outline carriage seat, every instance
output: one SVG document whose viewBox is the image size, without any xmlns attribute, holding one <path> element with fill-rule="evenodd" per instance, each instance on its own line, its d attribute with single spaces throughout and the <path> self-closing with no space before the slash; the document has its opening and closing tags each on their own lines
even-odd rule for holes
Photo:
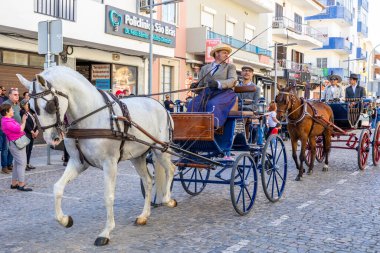
<svg viewBox="0 0 380 253">
<path fill-rule="evenodd" d="M 254 112 L 252 111 L 243 111 L 238 109 L 239 107 L 239 103 L 238 98 L 237 96 L 236 101 L 233 107 L 230 111 L 228 115 L 231 116 L 250 117 L 254 116 Z M 236 86 L 234 90 L 235 93 L 256 92 L 256 87 L 254 86 Z"/>
</svg>

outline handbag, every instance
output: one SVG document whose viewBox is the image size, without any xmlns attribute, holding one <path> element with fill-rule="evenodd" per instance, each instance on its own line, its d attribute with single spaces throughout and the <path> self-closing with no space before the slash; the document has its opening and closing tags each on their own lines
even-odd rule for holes
<svg viewBox="0 0 380 253">
<path fill-rule="evenodd" d="M 20 150 L 27 146 L 30 142 L 30 139 L 25 135 L 22 136 L 16 140 L 15 139 L 14 143 L 19 150 L 20 148 Z"/>
</svg>

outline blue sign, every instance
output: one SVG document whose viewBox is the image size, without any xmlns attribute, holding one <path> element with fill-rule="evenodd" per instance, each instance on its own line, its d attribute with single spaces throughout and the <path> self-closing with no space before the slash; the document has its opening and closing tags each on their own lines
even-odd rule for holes
<svg viewBox="0 0 380 253">
<path fill-rule="evenodd" d="M 97 79 L 95 85 L 98 89 L 103 90 L 110 90 L 110 79 Z"/>
</svg>

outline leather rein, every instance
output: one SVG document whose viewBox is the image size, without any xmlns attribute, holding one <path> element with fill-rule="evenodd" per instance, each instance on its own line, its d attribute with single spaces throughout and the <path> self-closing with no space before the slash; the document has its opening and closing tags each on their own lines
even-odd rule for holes
<svg viewBox="0 0 380 253">
<path fill-rule="evenodd" d="M 286 112 L 291 109 L 292 105 L 291 103 L 289 109 L 289 105 L 288 108 L 286 111 L 281 110 L 277 110 L 277 112 L 287 113 L 286 114 L 286 119 L 289 125 L 290 124 L 295 125 L 302 121 L 306 116 L 309 116 L 313 118 L 313 116 L 308 113 L 307 109 L 307 105 L 309 105 L 312 109 L 315 115 L 316 113 L 316 111 L 314 107 L 309 103 L 301 98 L 301 105 L 289 113 Z M 291 119 L 288 117 L 297 111 L 303 107 L 302 113 L 300 117 L 297 119 Z M 295 96 L 295 95 L 289 92 L 284 92 L 280 91 L 279 94 L 284 94 L 289 96 L 290 97 L 294 100 L 295 99 L 290 96 Z M 289 100 L 287 97 L 287 104 L 291 102 Z"/>
</svg>

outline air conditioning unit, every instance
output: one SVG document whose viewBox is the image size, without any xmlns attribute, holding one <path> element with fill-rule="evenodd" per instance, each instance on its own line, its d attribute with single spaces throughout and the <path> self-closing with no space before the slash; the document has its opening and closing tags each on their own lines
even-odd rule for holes
<svg viewBox="0 0 380 253">
<path fill-rule="evenodd" d="M 149 7 L 151 1 L 154 6 L 154 0 L 140 0 L 140 11 L 148 13 L 150 12 Z"/>
<path fill-rule="evenodd" d="M 280 28 L 280 22 L 276 21 L 273 21 L 272 24 L 272 28 Z"/>
</svg>

